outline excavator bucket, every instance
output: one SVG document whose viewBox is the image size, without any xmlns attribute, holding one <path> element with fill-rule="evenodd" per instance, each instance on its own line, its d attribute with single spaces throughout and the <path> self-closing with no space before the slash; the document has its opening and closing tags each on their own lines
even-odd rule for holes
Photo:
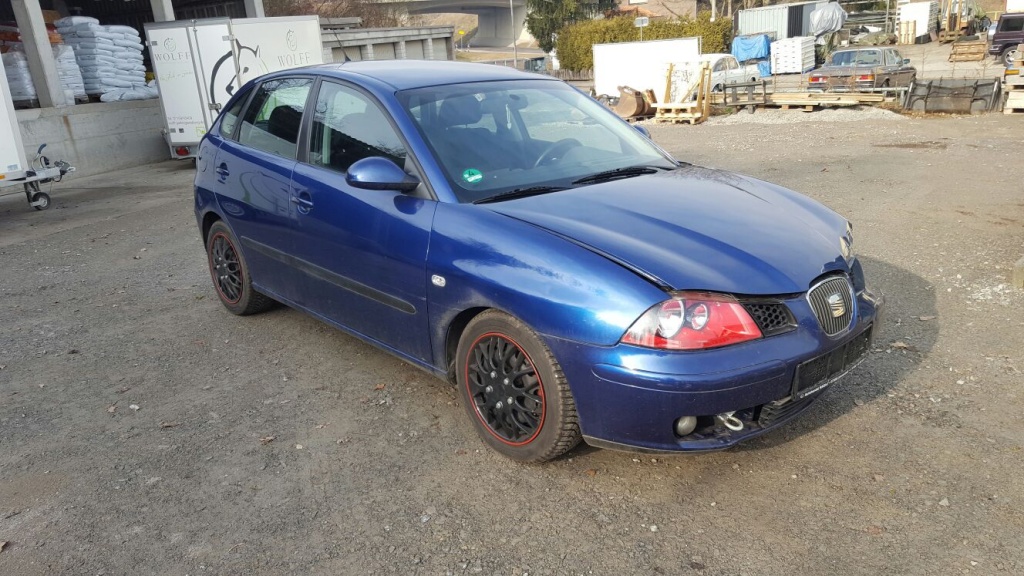
<svg viewBox="0 0 1024 576">
<path fill-rule="evenodd" d="M 641 92 L 625 86 L 618 87 L 620 96 L 618 102 L 613 109 L 616 114 L 623 118 L 631 118 L 651 115 L 651 109 Z"/>
</svg>

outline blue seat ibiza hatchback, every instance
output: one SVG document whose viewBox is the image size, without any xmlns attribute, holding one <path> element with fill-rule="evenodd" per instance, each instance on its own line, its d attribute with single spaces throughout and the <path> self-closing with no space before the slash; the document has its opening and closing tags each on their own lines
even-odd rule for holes
<svg viewBox="0 0 1024 576">
<path fill-rule="evenodd" d="M 853 248 L 852 226 L 841 216 L 805 196 L 753 178 L 679 162 L 602 105 L 558 80 L 495 66 L 447 62 L 391 61 L 349 63 L 281 71 L 250 82 L 230 101 L 199 147 L 194 206 L 218 297 L 233 314 L 254 314 L 277 302 L 299 309 L 455 384 L 469 420 L 486 443 L 514 460 L 537 462 L 556 458 L 582 441 L 601 447 L 667 452 L 723 449 L 777 427 L 799 415 L 832 383 L 863 359 L 878 328 L 882 297 L 868 287 Z"/>
</svg>

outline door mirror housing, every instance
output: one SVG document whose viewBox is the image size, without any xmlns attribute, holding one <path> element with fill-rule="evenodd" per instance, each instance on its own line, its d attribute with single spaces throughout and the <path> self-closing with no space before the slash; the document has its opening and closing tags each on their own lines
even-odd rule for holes
<svg viewBox="0 0 1024 576">
<path fill-rule="evenodd" d="M 902 60 L 902 64 L 904 65 L 908 65 L 910 64 L 910 60 L 909 58 L 905 58 Z"/>
<path fill-rule="evenodd" d="M 420 183 L 419 179 L 408 174 L 389 159 L 377 156 L 362 159 L 352 164 L 346 174 L 346 182 L 355 188 L 373 190 L 387 190 L 403 192 L 409 192 L 415 189 Z"/>
<path fill-rule="evenodd" d="M 648 139 L 652 139 L 649 130 L 644 126 L 638 124 L 634 124 L 633 127 L 641 134 Z"/>
</svg>

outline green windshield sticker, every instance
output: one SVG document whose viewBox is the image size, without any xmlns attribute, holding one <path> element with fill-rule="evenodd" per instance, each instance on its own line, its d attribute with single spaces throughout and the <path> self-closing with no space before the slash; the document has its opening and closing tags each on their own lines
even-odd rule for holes
<svg viewBox="0 0 1024 576">
<path fill-rule="evenodd" d="M 470 168 L 465 170 L 462 174 L 463 180 L 468 183 L 473 184 L 480 182 L 483 178 L 483 174 L 477 169 Z"/>
</svg>

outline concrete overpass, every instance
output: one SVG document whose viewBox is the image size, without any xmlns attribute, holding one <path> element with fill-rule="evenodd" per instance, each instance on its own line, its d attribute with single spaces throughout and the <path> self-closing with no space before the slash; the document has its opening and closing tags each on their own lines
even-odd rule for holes
<svg viewBox="0 0 1024 576">
<path fill-rule="evenodd" d="M 378 0 L 375 4 L 398 4 L 403 6 L 409 14 L 461 13 L 475 14 L 478 16 L 478 32 L 471 42 L 475 46 L 511 46 L 514 37 L 517 43 L 533 40 L 525 31 L 525 20 L 527 12 L 525 0 Z"/>
</svg>

